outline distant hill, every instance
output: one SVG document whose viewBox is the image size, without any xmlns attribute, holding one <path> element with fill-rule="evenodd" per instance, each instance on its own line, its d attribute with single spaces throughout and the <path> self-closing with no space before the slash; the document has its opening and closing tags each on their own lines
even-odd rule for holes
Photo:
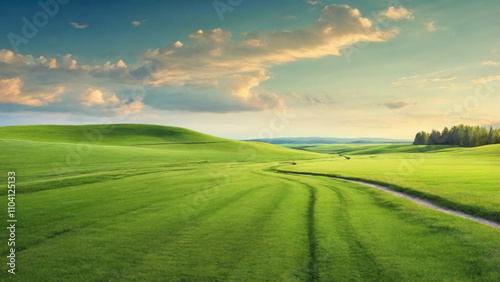
<svg viewBox="0 0 500 282">
<path fill-rule="evenodd" d="M 34 156 L 38 147 L 48 149 L 54 156 L 61 154 L 66 157 L 68 148 L 77 144 L 90 144 L 95 145 L 91 151 L 94 154 L 116 158 L 120 155 L 127 155 L 134 154 L 139 157 L 153 155 L 157 158 L 161 158 L 163 162 L 204 161 L 208 162 L 229 161 L 264 161 L 306 159 L 318 157 L 318 153 L 314 152 L 295 150 L 281 146 L 260 142 L 241 141 L 217 137 L 188 129 L 179 127 L 145 124 L 89 124 L 87 125 L 38 125 L 0 126 L 0 146 L 5 152 L 19 150 L 31 156 L 27 161 Z"/>
<path fill-rule="evenodd" d="M 88 125 L 34 125 L 6 126 L 0 127 L 0 137 L 6 139 L 12 139 L 49 142 L 70 143 L 77 143 L 87 141 L 93 141 L 103 145 L 136 145 L 158 143 L 181 143 L 214 142 L 227 141 L 227 139 L 221 138 L 179 127 L 145 124 L 93 124 Z"/>
<path fill-rule="evenodd" d="M 332 144 L 355 143 L 405 143 L 412 142 L 412 140 L 406 139 L 375 138 L 366 137 L 358 138 L 336 138 L 314 137 L 285 137 L 281 138 L 274 138 L 252 139 L 247 141 L 257 141 L 269 143 L 274 144 Z"/>
</svg>

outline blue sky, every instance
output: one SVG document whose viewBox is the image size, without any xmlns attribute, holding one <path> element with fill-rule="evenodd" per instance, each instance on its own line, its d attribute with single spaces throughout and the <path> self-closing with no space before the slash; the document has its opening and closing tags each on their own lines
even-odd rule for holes
<svg viewBox="0 0 500 282">
<path fill-rule="evenodd" d="M 498 112 L 500 72 L 500 4 L 496 1 L 247 1 L 108 1 L 42 0 L 48 10 L 36 1 L 11 1 L 3 3 L 0 25 L 0 124 L 131 122 L 182 126 L 225 137 L 238 138 L 292 136 L 389 137 L 410 139 L 419 130 L 439 129 L 459 123 L 489 125 L 500 125 Z"/>
</svg>

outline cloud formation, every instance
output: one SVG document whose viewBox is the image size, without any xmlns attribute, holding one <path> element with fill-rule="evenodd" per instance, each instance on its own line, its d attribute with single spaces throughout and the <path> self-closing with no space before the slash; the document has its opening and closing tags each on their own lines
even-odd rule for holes
<svg viewBox="0 0 500 282">
<path fill-rule="evenodd" d="M 424 25 L 427 31 L 432 32 L 436 31 L 437 29 L 435 25 L 434 21 L 428 21 L 430 22 L 425 22 Z"/>
<path fill-rule="evenodd" d="M 409 105 L 413 105 L 415 103 L 411 103 L 406 101 L 399 100 L 395 100 L 397 101 L 389 102 L 384 104 L 387 108 L 392 109 L 399 109 L 405 107 Z"/>
<path fill-rule="evenodd" d="M 86 91 L 79 95 L 79 99 L 81 104 L 85 106 L 90 106 L 98 104 L 99 105 L 112 104 L 120 101 L 117 99 L 116 94 L 112 93 L 104 93 L 100 90 L 98 89 L 88 88 Z"/>
<path fill-rule="evenodd" d="M 100 64 L 79 64 L 72 54 L 34 58 L 30 55 L 15 54 L 9 50 L 0 50 L 0 78 L 2 82 L 1 102 L 32 106 L 29 110 L 72 112 L 80 112 L 91 115 L 117 115 L 138 112 L 145 105 L 159 109 L 217 112 L 270 110 L 283 107 L 284 99 L 278 94 L 262 88 L 260 84 L 273 76 L 268 69 L 274 66 L 303 59 L 340 55 L 340 50 L 358 42 L 382 42 L 394 37 L 398 32 L 396 28 L 381 29 L 360 14 L 359 10 L 346 5 L 325 5 L 318 19 L 314 24 L 293 30 L 281 30 L 258 32 L 243 32 L 238 39 L 233 39 L 230 31 L 217 28 L 205 31 L 200 29 L 189 35 L 189 40 L 175 41 L 162 47 L 145 50 L 139 61 L 131 67 L 122 60 Z M 72 22 L 74 28 L 85 28 L 89 26 Z M 135 88 L 144 88 L 140 94 L 133 93 Z M 402 14 L 402 6 L 393 10 Z M 16 109 L 27 110 L 20 106 Z"/>
<path fill-rule="evenodd" d="M 287 100 L 287 105 L 291 105 L 293 106 L 297 105 L 306 106 L 327 105 L 327 106 L 332 105 L 336 103 L 334 98 L 331 95 L 323 93 L 324 94 L 298 94 L 294 92 L 292 92 L 289 96 Z"/>
<path fill-rule="evenodd" d="M 322 3 L 321 1 L 313 0 L 306 0 L 307 3 L 311 5 L 315 5 L 322 4 Z"/>
<path fill-rule="evenodd" d="M 100 110 L 98 111 L 107 110 L 114 115 L 121 115 L 139 112 L 143 106 L 142 102 L 137 100 L 131 101 L 124 99 L 119 99 L 115 93 L 103 91 L 102 89 L 88 88 L 78 96 L 79 103 L 87 108 L 91 108 L 94 110 Z"/>
<path fill-rule="evenodd" d="M 64 87 L 57 87 L 51 91 L 32 91 L 28 90 L 24 91 L 21 91 L 22 87 L 22 81 L 19 77 L 9 78 L 0 79 L 0 103 L 14 103 L 33 106 L 39 106 L 53 102 L 56 95 L 61 93 L 64 91 Z"/>
<path fill-rule="evenodd" d="M 477 78 L 471 79 L 471 82 L 474 83 L 485 83 L 493 81 L 500 80 L 500 75 L 488 75 L 490 76 L 485 76 Z"/>
<path fill-rule="evenodd" d="M 342 48 L 360 41 L 382 42 L 387 40 L 397 35 L 397 29 L 393 28 L 382 30 L 374 27 L 369 19 L 362 17 L 359 11 L 346 5 L 337 5 L 333 4 L 324 7 L 316 24 L 293 30 L 279 30 L 267 32 L 245 32 L 240 35 L 241 40 L 233 41 L 229 31 L 216 28 L 208 31 L 198 30 L 190 35 L 191 41 L 184 44 L 178 41 L 160 48 L 150 49 L 144 54 L 146 65 L 133 72 L 139 78 L 146 77 L 149 84 L 158 86 L 165 85 L 198 89 L 216 89 L 237 98 L 244 104 L 253 103 L 255 107 L 266 108 L 270 106 L 262 103 L 268 101 L 273 104 L 278 104 L 279 97 L 275 94 L 267 93 L 264 100 L 263 94 L 258 88 L 260 83 L 270 78 L 269 67 L 307 58 L 319 58 L 330 55 L 339 55 Z"/>
<path fill-rule="evenodd" d="M 496 66 L 500 66 L 500 62 L 491 60 L 486 60 L 482 62 L 482 65 L 489 65 Z"/>
<path fill-rule="evenodd" d="M 431 85 L 435 83 L 451 81 L 458 78 L 455 76 L 443 76 L 443 71 L 440 71 L 429 74 L 423 75 L 417 75 L 407 76 L 401 77 L 395 81 L 392 82 L 393 85 L 405 88 L 414 87 L 423 87 Z M 451 86 L 446 88 L 451 89 Z M 453 84 L 447 84 L 449 86 Z"/>
<path fill-rule="evenodd" d="M 73 27 L 79 29 L 84 29 L 88 27 L 90 25 L 86 24 L 80 24 L 76 22 L 70 22 L 69 24 Z"/>
<path fill-rule="evenodd" d="M 34 59 L 31 55 L 15 54 L 11 50 L 3 49 L 0 53 L 0 103 L 18 104 L 8 107 L 8 111 L 42 111 L 78 113 L 86 115 L 112 116 L 138 112 L 142 107 L 142 102 L 128 94 L 123 94 L 119 97 L 113 93 L 109 96 L 108 92 L 100 89 L 111 83 L 118 85 L 127 84 L 131 79 L 127 66 L 123 60 L 119 60 L 115 63 L 107 62 L 101 65 L 78 65 L 72 54 L 67 54 L 49 58 L 42 56 Z M 121 87 L 130 87 L 126 85 Z"/>
<path fill-rule="evenodd" d="M 394 21 L 398 21 L 404 19 L 408 19 L 413 20 L 414 18 L 413 13 L 402 6 L 395 7 L 391 6 L 385 10 L 381 12 L 380 12 L 379 16 L 382 18 L 386 18 L 390 19 Z"/>
</svg>

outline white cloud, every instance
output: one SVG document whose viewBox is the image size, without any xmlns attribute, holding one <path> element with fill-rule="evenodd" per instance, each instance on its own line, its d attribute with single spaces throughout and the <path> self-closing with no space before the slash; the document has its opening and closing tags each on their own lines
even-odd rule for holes
<svg viewBox="0 0 500 282">
<path fill-rule="evenodd" d="M 413 13 L 402 6 L 395 7 L 391 6 L 385 10 L 381 12 L 380 12 L 379 16 L 383 18 L 387 18 L 396 21 L 398 21 L 402 19 L 408 19 L 413 20 L 414 18 Z"/>
<path fill-rule="evenodd" d="M 458 77 L 454 76 L 444 75 L 450 73 L 446 71 L 439 71 L 428 74 L 422 75 L 417 75 L 407 76 L 401 77 L 395 81 L 394 80 L 391 84 L 395 85 L 399 87 L 407 88 L 414 87 L 418 87 L 420 88 L 429 86 L 434 87 L 441 82 L 446 82 L 455 80 Z M 446 87 L 446 85 L 450 86 L 449 82 L 448 84 L 439 86 L 442 88 L 446 88 L 450 89 L 453 87 Z"/>
<path fill-rule="evenodd" d="M 432 32 L 433 32 L 437 30 L 437 26 L 436 28 L 434 21 L 428 21 L 430 22 L 425 22 L 424 25 L 427 31 Z"/>
<path fill-rule="evenodd" d="M 57 63 L 55 58 L 53 58 L 47 59 L 46 57 L 42 56 L 40 56 L 37 60 L 40 64 L 51 69 L 57 68 Z"/>
<path fill-rule="evenodd" d="M 183 43 L 179 41 L 175 41 L 173 45 L 178 48 L 182 47 L 183 45 Z"/>
<path fill-rule="evenodd" d="M 73 70 L 77 68 L 77 61 L 74 59 L 70 57 L 73 55 L 69 54 L 64 54 L 62 58 L 63 62 L 62 61 L 61 67 L 68 69 L 72 69 Z M 56 67 L 55 65 L 54 67 Z M 50 66 L 49 67 L 50 69 Z"/>
<path fill-rule="evenodd" d="M 48 58 L 41 56 L 35 59 L 30 55 L 15 54 L 10 50 L 6 49 L 2 49 L 0 52 L 0 62 L 6 63 L 8 65 L 4 68 L 22 67 L 26 68 L 35 67 L 39 65 L 52 69 L 61 68 L 74 70 L 78 68 L 77 65 L 77 60 L 73 59 L 71 54 L 66 54 L 61 57 L 61 63 L 59 64 L 57 63 L 57 59 L 53 57 L 52 58 Z"/>
<path fill-rule="evenodd" d="M 80 67 L 82 70 L 89 71 L 95 70 L 100 68 L 101 66 L 96 64 L 94 65 L 81 65 Z"/>
<path fill-rule="evenodd" d="M 76 22 L 70 22 L 69 24 L 75 28 L 80 29 L 84 29 L 88 27 L 88 24 L 80 24 Z"/>
<path fill-rule="evenodd" d="M 64 87 L 57 87 L 51 91 L 22 91 L 22 80 L 18 77 L 11 78 L 0 79 L 0 103 L 11 103 L 27 105 L 34 106 L 40 106 L 48 103 L 54 100 L 54 96 L 64 91 Z"/>
<path fill-rule="evenodd" d="M 134 20 L 130 23 L 135 27 L 139 26 L 142 22 L 143 21 Z"/>
<path fill-rule="evenodd" d="M 3 102 L 11 102 L 16 103 L 16 100 L 17 102 L 19 96 L 18 96 L 21 92 L 21 87 L 22 83 L 20 78 L 18 77 L 14 77 L 16 78 L 12 78 L 0 79 L 0 101 Z"/>
<path fill-rule="evenodd" d="M 126 69 L 127 67 L 127 66 L 122 59 L 119 59 L 115 64 L 111 64 L 111 63 L 112 62 L 108 61 L 104 64 L 101 66 L 94 67 L 94 68 L 99 69 L 101 69 L 105 71 L 120 69 Z"/>
<path fill-rule="evenodd" d="M 500 75 L 490 75 L 488 76 L 487 76 L 471 79 L 471 82 L 474 83 L 486 83 L 492 81 L 500 80 Z"/>
<path fill-rule="evenodd" d="M 2 49 L 0 53 L 0 103 L 12 103 L 17 105 L 9 107 L 8 111 L 42 111 L 79 113 L 86 115 L 97 115 L 112 116 L 135 111 L 140 108 L 141 102 L 135 102 L 136 98 L 131 100 L 131 92 L 123 94 L 120 100 L 117 95 L 106 92 L 86 91 L 90 88 L 95 89 L 111 84 L 117 90 L 129 87 L 131 82 L 137 85 L 142 85 L 134 80 L 128 73 L 128 66 L 120 59 L 114 63 L 108 62 L 102 65 L 78 65 L 72 54 L 58 55 L 58 59 L 41 56 L 36 59 L 29 55 L 15 54 L 11 50 Z"/>
<path fill-rule="evenodd" d="M 135 100 L 131 102 L 127 104 L 127 103 L 122 104 L 121 107 L 117 108 L 116 109 L 115 111 L 117 116 L 129 114 L 136 113 L 140 112 L 143 107 L 143 103 L 142 102 L 138 100 Z"/>
<path fill-rule="evenodd" d="M 48 62 L 47 67 L 50 69 L 57 68 L 57 66 L 56 59 L 54 58 L 50 58 L 50 60 Z"/>
<path fill-rule="evenodd" d="M 143 106 L 142 102 L 138 100 L 129 101 L 118 98 L 115 93 L 104 91 L 100 89 L 94 88 L 88 88 L 77 97 L 81 105 L 88 108 L 92 108 L 90 111 L 106 112 L 116 116 L 123 115 L 140 112 Z"/>
<path fill-rule="evenodd" d="M 127 66 L 122 59 L 119 59 L 116 64 L 116 67 L 119 68 L 127 68 Z"/>
<path fill-rule="evenodd" d="M 30 55 L 24 56 L 23 55 L 18 53 L 16 54 L 10 50 L 6 49 L 2 49 L 1 51 L 0 49 L 0 62 L 8 63 L 21 62 L 27 64 L 33 59 Z"/>
<path fill-rule="evenodd" d="M 423 81 L 433 81 L 431 82 L 446 81 L 455 80 L 456 78 L 456 76 L 452 76 L 454 77 L 442 77 L 430 78 Z"/>
<path fill-rule="evenodd" d="M 268 69 L 272 66 L 294 61 L 305 58 L 319 58 L 330 55 L 340 55 L 340 49 L 360 41 L 385 41 L 397 35 L 397 29 L 382 30 L 374 27 L 369 19 L 362 17 L 359 11 L 346 5 L 333 5 L 324 6 L 317 24 L 294 30 L 281 30 L 266 32 L 249 32 L 241 34 L 241 41 L 230 40 L 232 34 L 228 31 L 216 28 L 206 32 L 199 30 L 189 35 L 192 41 L 185 43 L 179 49 L 180 42 L 160 48 L 147 50 L 144 55 L 145 59 L 149 62 L 149 70 L 154 70 L 147 83 L 158 86 L 165 85 L 181 87 L 194 87 L 198 89 L 205 89 L 216 88 L 238 98 L 243 102 L 262 101 L 259 97 L 260 93 L 256 90 L 260 83 L 270 78 Z"/>
<path fill-rule="evenodd" d="M 79 95 L 79 99 L 81 104 L 85 106 L 90 106 L 98 104 L 98 105 L 107 104 L 115 104 L 119 102 L 119 101 L 117 97 L 114 93 L 106 92 L 102 92 L 102 91 L 98 89 L 88 88 L 86 91 Z"/>
<path fill-rule="evenodd" d="M 311 5 L 315 5 L 322 4 L 322 3 L 321 1 L 313 0 L 306 0 L 307 3 Z"/>
<path fill-rule="evenodd" d="M 383 42 L 397 35 L 397 28 L 381 29 L 373 25 L 370 20 L 361 16 L 360 11 L 349 6 L 332 4 L 323 7 L 319 18 L 314 24 L 293 30 L 282 30 L 242 33 L 239 39 L 232 40 L 230 31 L 217 28 L 208 31 L 198 30 L 189 35 L 190 39 L 184 42 L 176 41 L 162 47 L 148 50 L 142 55 L 141 60 L 136 66 L 130 67 L 120 59 L 114 63 L 108 62 L 103 64 L 79 65 L 73 55 L 69 54 L 52 58 L 40 57 L 36 59 L 29 55 L 14 54 L 11 50 L 0 50 L 0 77 L 16 77 L 23 81 L 32 98 L 37 92 L 46 95 L 24 104 L 41 105 L 52 103 L 51 111 L 56 111 L 59 107 L 63 111 L 80 112 L 87 114 L 116 114 L 133 112 L 141 109 L 143 104 L 141 99 L 126 97 L 136 86 L 143 86 L 148 89 L 148 93 L 156 93 L 157 97 L 146 104 L 153 107 L 199 111 L 210 111 L 211 106 L 214 112 L 243 111 L 255 111 L 283 107 L 283 98 L 277 94 L 262 88 L 260 84 L 272 77 L 269 69 L 274 66 L 308 58 L 321 58 L 327 56 L 339 56 L 341 49 L 358 42 Z M 6 91 L 2 97 L 13 97 L 22 91 L 20 81 L 4 81 Z M 57 96 L 58 101 L 52 96 L 58 86 L 64 86 L 64 92 Z M 200 100 L 211 102 L 200 108 Z M 100 89 L 110 89 L 114 93 L 104 91 Z M 221 101 L 225 101 L 222 106 L 217 105 Z M 169 105 L 160 105 L 166 103 L 177 102 Z"/>
<path fill-rule="evenodd" d="M 482 65 L 487 65 L 500 66 L 500 62 L 496 61 L 488 60 L 486 60 L 482 62 Z"/>
</svg>

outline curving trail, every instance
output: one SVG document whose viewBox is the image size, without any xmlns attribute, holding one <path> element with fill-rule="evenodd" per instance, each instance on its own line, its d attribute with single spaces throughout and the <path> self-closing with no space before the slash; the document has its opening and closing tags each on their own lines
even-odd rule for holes
<svg viewBox="0 0 500 282">
<path fill-rule="evenodd" d="M 500 228 L 500 223 L 475 216 L 458 211 L 449 209 L 435 204 L 429 201 L 420 198 L 387 188 L 387 187 L 379 185 L 361 181 L 347 180 L 343 180 L 364 185 L 379 189 L 392 194 L 398 196 L 408 199 L 422 206 L 454 215 L 471 220 L 487 225 L 498 228 Z"/>
<path fill-rule="evenodd" d="M 393 190 L 387 187 L 380 185 L 362 181 L 356 180 L 350 180 L 339 177 L 327 176 L 333 178 L 349 182 L 355 183 L 374 188 L 390 193 L 394 195 L 408 199 L 420 205 L 428 208 L 457 216 L 477 222 L 483 224 L 497 228 L 500 228 L 500 223 L 462 212 L 454 210 L 449 209 L 445 207 L 441 206 L 427 200 L 422 199 L 418 197 L 401 192 Z M 318 176 L 318 174 L 312 173 L 303 172 L 299 172 L 280 170 L 276 170 L 277 172 L 286 173 L 290 173 L 297 174 Z"/>
</svg>

